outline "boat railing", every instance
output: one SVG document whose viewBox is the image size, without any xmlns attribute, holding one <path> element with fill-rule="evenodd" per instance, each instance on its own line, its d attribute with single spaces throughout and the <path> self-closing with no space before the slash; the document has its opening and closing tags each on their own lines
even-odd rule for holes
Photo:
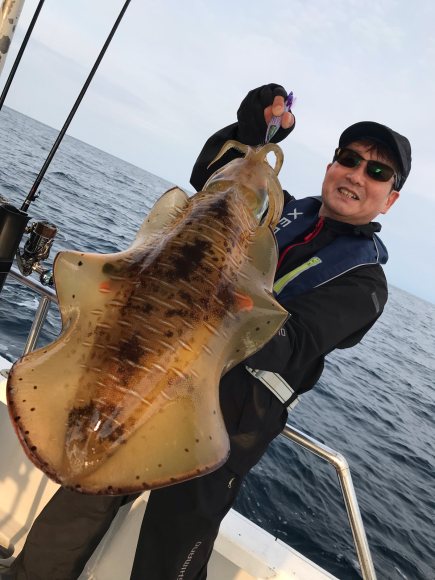
<svg viewBox="0 0 435 580">
<path fill-rule="evenodd" d="M 353 536 L 362 574 L 364 580 L 376 580 L 376 575 L 355 491 L 353 484 L 349 466 L 345 458 L 340 454 L 322 443 L 287 424 L 281 434 L 282 436 L 321 458 L 335 467 L 339 481 Z M 24 350 L 23 355 L 35 349 L 41 331 L 51 302 L 58 303 L 57 295 L 53 289 L 44 286 L 37 280 L 23 276 L 19 270 L 12 267 L 8 275 L 41 295 L 40 300 Z"/>
<path fill-rule="evenodd" d="M 361 572 L 364 580 L 376 580 L 376 575 L 356 495 L 348 463 L 344 456 L 315 439 L 307 435 L 287 423 L 280 435 L 284 437 L 331 464 L 335 467 L 339 481 L 350 524 L 361 569 Z"/>
<path fill-rule="evenodd" d="M 35 291 L 41 295 L 39 305 L 35 315 L 31 329 L 29 333 L 23 353 L 23 356 L 35 349 L 38 340 L 47 315 L 50 304 L 50 302 L 58 303 L 56 292 L 50 288 L 42 285 L 40 282 L 30 277 L 25 277 L 19 270 L 14 267 L 12 267 L 9 273 L 10 276 L 19 282 Z"/>
</svg>

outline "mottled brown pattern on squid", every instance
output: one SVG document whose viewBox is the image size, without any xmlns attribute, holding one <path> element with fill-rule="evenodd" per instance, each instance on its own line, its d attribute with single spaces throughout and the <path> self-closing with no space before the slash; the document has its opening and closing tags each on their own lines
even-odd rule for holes
<svg viewBox="0 0 435 580">
<path fill-rule="evenodd" d="M 242 270 L 250 262 L 269 179 L 274 196 L 282 195 L 277 178 L 269 175 L 272 171 L 258 152 L 248 153 L 246 161 L 238 160 L 240 184 L 225 167 L 221 172 L 225 178 L 185 201 L 183 207 L 175 207 L 168 220 L 155 209 L 145 221 L 130 249 L 102 260 L 97 256 L 68 252 L 54 269 L 56 277 L 60 271 L 63 277 L 56 280 L 63 325 L 62 335 L 45 350 L 29 354 L 15 364 L 8 383 L 8 402 L 15 429 L 29 458 L 52 479 L 77 492 L 110 495 L 154 488 L 185 480 L 214 470 L 225 461 L 228 448 L 220 431 L 224 426 L 214 391 L 208 403 L 201 391 L 207 383 L 207 377 L 197 375 L 195 363 L 206 360 L 215 374 L 227 361 L 217 358 L 210 345 L 216 340 L 219 353 L 250 315 L 241 315 L 239 287 L 252 288 L 253 296 L 264 288 L 269 291 L 261 300 L 268 302 L 275 321 L 263 331 L 266 341 L 286 318 L 286 313 L 272 300 L 270 272 L 260 272 L 256 284 Z M 161 446 L 165 457 L 165 445 L 173 446 L 172 456 L 180 465 L 172 474 L 167 464 L 148 464 L 146 449 L 136 474 L 132 455 L 127 480 L 117 484 L 116 467 L 100 480 L 93 476 L 114 459 L 122 466 L 127 459 L 119 451 L 148 423 L 151 427 L 143 433 L 144 442 L 150 438 Z M 178 430 L 174 437 L 188 437 L 190 443 L 182 445 L 169 439 L 158 442 L 158 434 L 152 434 L 153 425 L 163 426 L 156 418 L 176 402 L 188 421 L 194 420 L 199 396 L 205 413 L 201 425 L 190 434 L 189 422 L 184 434 Z M 48 413 L 51 362 L 63 370 L 65 378 L 53 395 L 53 414 Z M 50 417 L 60 427 L 60 440 L 54 427 L 51 439 L 44 438 L 44 417 Z M 85 276 L 68 299 L 66 276 Z M 166 439 L 171 437 L 170 423 L 164 429 Z M 39 384 L 31 386 L 32 371 Z M 206 445 L 210 447 L 210 460 L 205 455 Z M 100 294 L 93 299 L 99 282 Z M 269 252 L 277 252 L 273 242 Z M 276 256 L 268 261 L 274 267 Z M 89 291 L 82 285 L 88 279 Z M 92 304 L 87 312 L 83 303 Z M 265 287 L 262 277 L 270 279 Z"/>
</svg>

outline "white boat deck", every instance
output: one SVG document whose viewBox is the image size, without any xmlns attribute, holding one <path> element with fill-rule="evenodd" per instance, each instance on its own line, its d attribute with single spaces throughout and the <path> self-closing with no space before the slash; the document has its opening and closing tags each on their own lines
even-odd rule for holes
<svg viewBox="0 0 435 580">
<path fill-rule="evenodd" d="M 209 566 L 208 580 L 267 580 L 271 579 L 288 580 L 338 580 L 330 574 L 235 511 L 231 510 L 222 523 Z M 32 523 L 58 487 L 33 465 L 26 457 L 11 425 L 6 404 L 6 378 L 0 375 L 0 544 L 8 547 L 11 543 L 15 548 L 15 556 L 20 552 Z M 79 580 L 129 580 L 139 531 L 149 492 L 145 493 L 133 503 L 121 508 L 111 527 L 89 561 Z M 0 370 L 9 369 L 12 364 L 0 356 Z M 11 563 L 13 556 L 8 560 L 0 560 L 0 563 Z"/>
</svg>

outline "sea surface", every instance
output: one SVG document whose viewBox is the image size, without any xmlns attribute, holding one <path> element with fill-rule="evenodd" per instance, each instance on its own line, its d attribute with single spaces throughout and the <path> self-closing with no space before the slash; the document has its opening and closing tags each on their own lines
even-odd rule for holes
<svg viewBox="0 0 435 580">
<path fill-rule="evenodd" d="M 315 389 L 304 396 L 288 419 L 291 424 L 343 454 L 349 463 L 379 580 L 435 580 L 435 389 L 435 306 L 397 288 L 390 286 L 390 298 L 382 317 L 356 348 L 335 352 L 327 357 L 325 371 Z M 47 218 L 60 228 L 51 258 L 61 249 L 103 253 L 119 252 L 129 245 L 145 216 L 159 196 L 173 185 L 163 179 L 70 137 L 66 136 L 41 185 L 41 196 L 31 207 L 32 218 Z M 340 489 L 334 468 L 280 436 L 245 481 L 235 509 L 342 580 L 362 578 Z M 57 131 L 8 108 L 0 112 L 0 194 L 19 207 L 30 189 L 57 135 Z M 21 355 L 38 303 L 36 295 L 10 278 L 0 298 L 0 354 L 12 361 Z M 58 308 L 52 306 L 38 346 L 52 341 L 61 329 Z"/>
</svg>

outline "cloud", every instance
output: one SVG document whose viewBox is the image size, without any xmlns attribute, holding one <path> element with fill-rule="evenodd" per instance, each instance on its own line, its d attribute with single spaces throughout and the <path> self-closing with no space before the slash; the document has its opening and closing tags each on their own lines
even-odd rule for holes
<svg viewBox="0 0 435 580">
<path fill-rule="evenodd" d="M 70 129 L 72 135 L 187 188 L 190 170 L 205 140 L 216 130 L 236 120 L 238 104 L 250 89 L 268 82 L 280 82 L 299 97 L 295 108 L 298 127 L 283 146 L 286 159 L 281 179 L 302 193 L 318 193 L 324 170 L 344 128 L 357 121 L 374 119 L 409 137 L 413 150 L 413 168 L 403 195 L 418 194 L 417 205 L 435 199 L 431 183 L 435 148 L 429 127 L 435 126 L 433 65 L 435 12 L 431 0 L 421 0 L 418 7 L 400 0 L 366 0 L 363 7 L 358 0 L 276 0 L 270 10 L 259 0 L 213 3 L 203 0 L 132 2 Z M 124 2 L 120 0 L 75 0 L 74 4 L 56 1 L 44 6 L 6 104 L 50 125 L 60 128 Z M 27 0 L 16 36 L 22 37 L 38 1 Z M 19 44 L 13 42 L 6 66 L 10 67 Z M 419 225 L 412 223 L 408 233 L 410 245 Z"/>
</svg>

